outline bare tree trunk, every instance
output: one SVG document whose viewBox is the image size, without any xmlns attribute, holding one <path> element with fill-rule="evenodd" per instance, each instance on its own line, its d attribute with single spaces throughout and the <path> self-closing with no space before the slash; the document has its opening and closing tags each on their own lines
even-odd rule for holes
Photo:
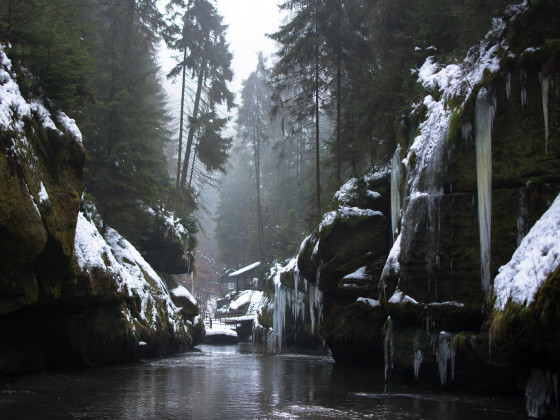
<svg viewBox="0 0 560 420">
<path fill-rule="evenodd" d="M 315 11 L 315 84 L 315 141 L 316 163 L 316 205 L 317 217 L 320 217 L 321 213 L 321 193 L 320 170 L 320 150 L 319 119 L 319 48 L 318 35 L 317 8 Z"/>
<path fill-rule="evenodd" d="M 184 126 L 184 103 L 186 79 L 186 67 L 185 62 L 187 57 L 187 53 L 186 48 L 184 50 L 181 88 L 182 88 L 181 96 L 180 113 L 179 133 L 178 146 L 178 152 L 177 165 L 176 178 L 175 195 L 173 209 L 173 216 L 175 219 L 178 217 L 178 213 L 180 197 L 180 179 L 181 173 L 182 151 L 183 134 Z"/>
<path fill-rule="evenodd" d="M 261 205 L 260 182 L 260 146 L 258 137 L 258 133 L 254 139 L 254 147 L 255 169 L 256 182 L 257 196 L 257 221 L 259 249 L 260 260 L 263 261 L 264 251 L 264 232 L 263 227 Z"/>
<path fill-rule="evenodd" d="M 336 174 L 337 186 L 341 186 L 341 175 L 342 159 L 341 136 L 342 114 L 341 107 L 342 109 L 341 98 L 342 97 L 341 90 L 342 68 L 342 57 L 340 41 L 338 45 L 337 58 L 337 77 L 336 106 Z"/>
<path fill-rule="evenodd" d="M 184 195 L 184 191 L 186 184 L 187 174 L 189 166 L 191 150 L 195 132 L 196 130 L 195 122 L 198 117 L 203 84 L 203 81 L 205 77 L 205 64 L 203 63 L 200 70 L 198 80 L 197 87 L 191 120 L 188 133 L 186 149 L 185 156 L 183 163 L 180 185 L 180 189 Z"/>
</svg>

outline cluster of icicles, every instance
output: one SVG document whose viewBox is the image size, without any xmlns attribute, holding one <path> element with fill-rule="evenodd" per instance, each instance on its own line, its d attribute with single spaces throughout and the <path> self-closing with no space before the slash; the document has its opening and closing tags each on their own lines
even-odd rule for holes
<svg viewBox="0 0 560 420">
<path fill-rule="evenodd" d="M 307 293 L 308 299 L 308 314 L 311 327 L 311 333 L 315 334 L 315 320 L 322 320 L 322 294 L 318 287 L 318 280 L 314 283 L 309 282 L 303 277 L 303 290 L 299 290 L 300 274 L 296 265 L 293 269 L 294 283 L 293 289 L 280 282 L 275 282 L 275 291 L 273 303 L 273 327 L 268 333 L 266 338 L 268 349 L 272 352 L 279 351 L 283 345 L 286 322 L 286 316 L 289 310 L 295 323 L 300 322 L 304 323 L 306 320 L 306 305 L 305 296 Z"/>
<path fill-rule="evenodd" d="M 426 317 L 426 330 L 425 332 L 420 329 L 416 331 L 413 343 L 413 367 L 415 379 L 418 380 L 423 357 L 422 345 L 421 342 L 427 338 L 431 344 L 432 350 L 436 355 L 441 386 L 445 386 L 449 375 L 453 381 L 454 377 L 455 357 L 455 346 L 453 342 L 454 334 L 442 331 L 437 334 L 435 330 L 435 323 Z M 389 316 L 385 324 L 384 351 L 384 367 L 385 379 L 387 379 L 389 369 L 393 369 L 393 355 L 394 351 L 393 338 L 393 322 Z"/>
<path fill-rule="evenodd" d="M 496 96 L 492 91 L 482 87 L 478 93 L 475 104 L 475 121 L 474 134 L 476 161 L 478 211 L 481 271 L 481 286 L 487 298 L 491 297 L 492 290 L 491 273 L 491 219 L 492 197 L 492 134 L 493 124 L 496 113 Z M 398 226 L 401 214 L 401 206 L 402 200 L 400 191 L 402 179 L 400 154 L 400 146 L 395 152 L 391 164 L 391 220 L 393 239 L 399 232 Z M 445 385 L 448 377 L 448 364 L 451 369 L 451 377 L 453 381 L 455 352 L 451 342 L 452 334 L 441 332 L 437 340 L 432 340 L 438 361 L 441 385 Z M 539 73 L 542 89 L 542 101 L 544 121 L 545 145 L 545 153 L 548 152 L 549 129 L 548 118 L 548 95 L 552 82 L 551 77 L 546 75 Z M 527 214 L 525 193 L 522 189 L 519 194 L 518 206 L 516 213 L 518 232 L 517 244 L 519 244 L 527 232 Z M 392 322 L 389 317 L 386 327 L 386 336 L 384 342 L 385 376 L 392 365 L 393 354 Z M 423 353 L 419 344 L 419 338 L 415 336 L 413 359 L 414 376 L 418 379 Z M 526 83 L 527 75 L 526 71 L 521 70 L 521 102 L 524 109 L 527 105 Z M 469 122 L 462 125 L 462 135 L 465 141 L 472 137 L 473 125 Z M 511 75 L 506 76 L 506 95 L 510 98 Z"/>
</svg>

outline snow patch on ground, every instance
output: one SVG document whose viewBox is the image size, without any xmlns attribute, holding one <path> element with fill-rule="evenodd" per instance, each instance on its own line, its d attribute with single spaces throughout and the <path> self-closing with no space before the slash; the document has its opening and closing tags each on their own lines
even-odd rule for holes
<svg viewBox="0 0 560 420">
<path fill-rule="evenodd" d="M 560 264 L 560 194 L 549 209 L 533 227 L 521 242 L 510 261 L 499 269 L 499 273 L 494 280 L 494 293 L 496 297 L 495 308 L 503 311 L 507 302 L 511 298 L 514 303 L 530 305 L 533 301 L 535 293 L 545 280 Z"/>
<path fill-rule="evenodd" d="M 211 328 L 207 326 L 206 327 L 206 336 L 222 335 L 234 337 L 238 337 L 238 336 L 237 332 L 228 326 L 224 324 L 213 322 Z"/>
</svg>

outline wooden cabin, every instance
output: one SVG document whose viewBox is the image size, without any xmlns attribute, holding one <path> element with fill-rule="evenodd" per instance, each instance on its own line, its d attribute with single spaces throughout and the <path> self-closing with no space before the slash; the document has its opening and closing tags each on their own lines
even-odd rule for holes
<svg viewBox="0 0 560 420">
<path fill-rule="evenodd" d="M 222 278 L 224 283 L 222 289 L 226 293 L 234 291 L 239 292 L 244 290 L 248 290 L 257 289 L 258 285 L 258 280 L 256 280 L 255 269 L 260 266 L 261 262 L 260 261 L 249 265 L 231 273 L 226 277 Z"/>
</svg>

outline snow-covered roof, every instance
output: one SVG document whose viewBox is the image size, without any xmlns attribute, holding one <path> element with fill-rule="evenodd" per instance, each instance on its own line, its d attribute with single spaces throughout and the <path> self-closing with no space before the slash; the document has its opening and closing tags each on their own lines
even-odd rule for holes
<svg viewBox="0 0 560 420">
<path fill-rule="evenodd" d="M 240 269 L 230 274 L 229 273 L 229 277 L 236 277 L 255 268 L 261 264 L 261 262 L 259 261 Z"/>
</svg>

